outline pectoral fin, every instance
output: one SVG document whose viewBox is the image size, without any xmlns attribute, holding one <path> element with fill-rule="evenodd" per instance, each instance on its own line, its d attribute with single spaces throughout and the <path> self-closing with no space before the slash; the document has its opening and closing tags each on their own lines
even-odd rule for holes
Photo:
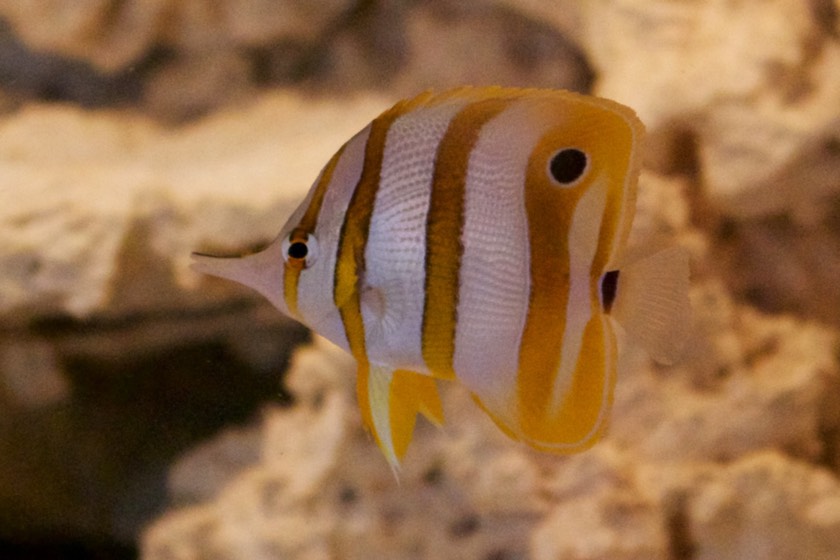
<svg viewBox="0 0 840 560">
<path fill-rule="evenodd" d="M 672 247 L 642 258 L 630 259 L 628 263 L 622 266 L 618 277 L 615 298 L 610 314 L 624 328 L 628 335 L 639 344 L 657 361 L 664 364 L 674 363 L 679 357 L 689 334 L 691 308 L 688 295 L 689 287 L 689 260 L 687 252 L 679 247 Z"/>
<path fill-rule="evenodd" d="M 364 371 L 360 369 L 357 381 L 357 393 L 363 421 L 374 437 L 389 463 L 396 469 L 405 453 L 412 438 L 417 414 L 421 413 L 438 426 L 444 423 L 443 411 L 436 381 L 431 377 L 406 370 L 396 370 L 387 367 L 372 365 Z"/>
</svg>

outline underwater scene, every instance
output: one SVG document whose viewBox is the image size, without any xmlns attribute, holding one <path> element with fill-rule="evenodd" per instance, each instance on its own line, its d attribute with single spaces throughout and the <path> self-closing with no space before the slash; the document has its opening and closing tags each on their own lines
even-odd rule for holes
<svg viewBox="0 0 840 560">
<path fill-rule="evenodd" d="M 131 560 L 460 560 L 835 560 L 840 554 L 840 0 L 799 0 L 353 0 L 116 1 L 0 0 L 0 558 Z"/>
</svg>

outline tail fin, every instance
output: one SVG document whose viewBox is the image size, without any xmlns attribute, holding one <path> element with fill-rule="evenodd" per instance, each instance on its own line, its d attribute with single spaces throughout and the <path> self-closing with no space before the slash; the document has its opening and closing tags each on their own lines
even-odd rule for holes
<svg viewBox="0 0 840 560">
<path fill-rule="evenodd" d="M 645 349 L 656 361 L 669 365 L 678 359 L 689 333 L 691 321 L 691 309 L 688 296 L 689 284 L 689 259 L 686 251 L 678 247 L 672 247 L 629 262 L 620 268 L 616 294 L 610 313 L 632 339 Z"/>
</svg>

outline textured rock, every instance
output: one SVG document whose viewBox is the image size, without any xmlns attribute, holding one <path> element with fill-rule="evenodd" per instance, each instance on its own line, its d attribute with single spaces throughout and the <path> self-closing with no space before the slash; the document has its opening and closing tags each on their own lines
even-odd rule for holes
<svg viewBox="0 0 840 560">
<path fill-rule="evenodd" d="M 28 343 L 20 341 L 15 344 L 7 344 L 0 347 L 0 372 L 2 376 L 0 383 L 0 402 L 4 402 L 13 407 L 28 408 L 35 408 L 63 401 L 69 397 L 69 386 L 58 363 L 52 346 L 42 341 L 35 341 Z"/>
<path fill-rule="evenodd" d="M 76 538 L 131 540 L 164 498 L 162 481 L 166 463 L 195 437 L 205 437 L 226 420 L 243 422 L 254 402 L 279 400 L 280 374 L 290 345 L 303 337 L 274 312 L 254 305 L 255 297 L 224 283 L 203 282 L 186 268 L 192 250 L 238 251 L 270 240 L 332 152 L 387 102 L 369 97 L 343 103 L 305 104 L 298 95 L 271 95 L 252 105 L 249 111 L 222 115 L 176 130 L 162 128 L 141 117 L 110 112 L 90 113 L 67 106 L 32 106 L 0 122 L 0 310 L 0 532 L 39 543 L 59 529 Z"/>
<path fill-rule="evenodd" d="M 422 423 L 397 484 L 360 426 L 353 395 L 352 361 L 329 345 L 301 352 L 289 378 L 289 389 L 302 400 L 296 409 L 272 412 L 263 422 L 262 460 L 233 478 L 209 504 L 175 511 L 152 526 L 144 539 L 144 558 L 156 559 L 205 557 L 245 558 L 249 554 L 334 558 L 390 557 L 411 553 L 418 558 L 470 558 L 492 553 L 533 558 L 625 559 L 670 558 L 689 550 L 703 558 L 743 558 L 745 542 L 759 539 L 761 550 L 834 551 L 834 521 L 840 514 L 835 498 L 837 477 L 819 467 L 765 451 L 777 448 L 813 462 L 823 461 L 836 442 L 825 437 L 837 433 L 840 379 L 833 354 L 837 343 L 834 332 L 792 320 L 763 317 L 726 301 L 725 296 L 709 287 L 698 291 L 698 330 L 709 338 L 690 351 L 685 366 L 671 370 L 652 369 L 639 352 L 629 348 L 617 389 L 613 425 L 606 441 L 586 453 L 566 458 L 541 455 L 506 440 L 457 387 L 446 387 L 447 428 L 439 432 Z M 755 510 L 762 519 L 798 519 L 788 532 L 760 531 L 761 522 L 747 521 L 736 530 L 728 529 L 724 499 L 745 499 L 743 520 L 764 502 L 761 485 L 787 499 L 772 510 Z M 336 409 L 346 416 L 331 428 L 343 434 L 328 440 L 318 426 Z M 269 498 L 276 509 L 254 508 Z M 284 533 L 302 523 L 294 539 Z M 335 549 L 321 549 L 323 542 L 335 543 Z M 813 489 L 801 493 L 804 478 Z"/>
<path fill-rule="evenodd" d="M 602 445 L 589 454 L 573 458 L 555 474 L 555 479 L 549 482 L 555 504 L 534 530 L 531 537 L 531 557 L 535 560 L 548 560 L 556 558 L 638 560 L 665 560 L 670 558 L 667 528 L 663 510 L 655 492 L 645 486 L 637 474 L 637 465 L 610 445 Z"/>
<path fill-rule="evenodd" d="M 348 9 L 348 1 L 338 0 L 297 1 L 240 0 L 217 6 L 202 0 L 193 0 L 173 2 L 166 0 L 132 0 L 125 2 L 106 0 L 88 0 L 71 4 L 53 0 L 8 0 L 0 3 L 0 16 L 7 18 L 21 37 L 36 50 L 46 50 L 84 59 L 107 71 L 115 71 L 137 61 L 157 45 L 167 45 L 195 51 L 234 45 L 245 46 L 287 40 L 312 40 L 320 35 L 330 23 Z"/>
<path fill-rule="evenodd" d="M 688 517 L 691 521 L 691 533 L 696 544 L 695 558 L 702 560 L 728 558 L 774 560 L 790 559 L 827 560 L 835 558 L 840 550 L 840 484 L 831 474 L 774 453 L 762 453 L 739 461 L 701 484 L 689 502 Z"/>
<path fill-rule="evenodd" d="M 421 3 L 406 15 L 405 41 L 408 55 L 393 84 L 395 90 L 407 96 L 420 89 L 441 89 L 461 84 L 518 86 L 562 88 L 583 91 L 588 90 L 593 76 L 580 51 L 562 35 L 552 31 L 552 27 L 538 19 L 530 20 L 514 9 L 503 9 L 484 3 L 435 2 Z"/>
<path fill-rule="evenodd" d="M 816 461 L 824 454 L 825 414 L 838 403 L 839 389 L 834 352 L 837 342 L 836 334 L 816 325 L 803 324 L 788 318 L 770 320 L 747 309 L 731 309 L 717 286 L 699 285 L 694 294 L 697 323 L 696 334 L 687 350 L 683 363 L 664 376 L 645 369 L 640 363 L 628 366 L 616 396 L 616 417 L 623 419 L 613 425 L 613 437 L 651 459 L 727 459 L 765 448 L 777 448 Z"/>
<path fill-rule="evenodd" d="M 343 104 L 304 104 L 300 96 L 270 96 L 240 115 L 222 114 L 173 133 L 142 118 L 105 113 L 89 115 L 75 109 L 59 107 L 31 107 L 0 123 L 0 183 L 11 186 L 0 191 L 0 227 L 3 231 L 0 261 L 5 272 L 0 279 L 0 314 L 24 307 L 36 307 L 42 312 L 67 312 L 81 316 L 112 305 L 130 307 L 120 297 L 136 298 L 135 305 L 159 307 L 169 294 L 147 289 L 158 280 L 143 277 L 142 268 L 120 295 L 109 292 L 116 278 L 118 255 L 136 235 L 148 237 L 140 250 L 151 253 L 172 264 L 174 273 L 183 278 L 190 251 L 202 248 L 232 250 L 271 240 L 333 151 L 388 103 L 380 99 L 362 98 Z"/>
<path fill-rule="evenodd" d="M 809 4 L 790 0 L 774 0 L 768 3 L 715 1 L 678 3 L 656 0 L 637 2 L 623 1 L 600 1 L 587 3 L 584 17 L 586 49 L 599 73 L 598 90 L 605 95 L 616 98 L 633 106 L 648 125 L 655 128 L 662 123 L 706 108 L 721 99 L 742 98 L 766 91 L 772 84 L 774 68 L 800 67 L 804 65 L 809 35 L 821 37 L 824 32 L 814 19 Z"/>
<path fill-rule="evenodd" d="M 360 425 L 354 399 L 352 359 L 331 345 L 320 341 L 315 348 L 299 352 L 291 369 L 289 385 L 301 401 L 294 409 L 269 411 L 262 422 L 261 461 L 243 471 L 209 504 L 174 511 L 150 528 L 143 543 L 143 557 L 173 559 L 218 556 L 226 558 L 331 558 L 339 550 L 343 558 L 395 557 L 411 550 L 422 558 L 470 558 L 523 553 L 528 528 L 536 512 L 534 502 L 538 492 L 536 470 L 517 450 L 505 449 L 505 442 L 472 406 L 466 394 L 455 391 L 447 396 L 447 411 L 451 411 L 452 439 L 447 443 L 426 424 L 420 426 L 418 437 L 422 451 L 412 450 L 398 483 L 384 461 L 370 461 L 377 448 Z M 482 469 L 475 468 L 475 455 L 486 457 Z"/>
<path fill-rule="evenodd" d="M 0 2 L 0 94 L 0 270 L 0 557 L 6 538 L 48 543 L 60 527 L 67 539 L 133 541 L 143 523 L 142 555 L 151 560 L 214 558 L 517 558 L 634 559 L 835 558 L 840 547 L 840 374 L 838 370 L 840 113 L 840 5 L 837 1 L 570 1 L 272 2 L 75 2 L 73 9 L 53 1 Z M 351 359 L 323 341 L 300 350 L 284 378 L 287 349 L 304 337 L 257 297 L 231 284 L 198 277 L 186 269 L 189 251 L 240 253 L 269 241 L 334 150 L 394 99 L 428 87 L 467 82 L 588 88 L 636 107 L 650 129 L 632 242 L 643 249 L 677 241 L 692 255 L 693 334 L 682 361 L 670 368 L 655 364 L 625 340 L 610 432 L 604 441 L 580 456 L 558 457 L 537 454 L 505 438 L 457 385 L 443 388 L 447 423 L 442 431 L 422 422 L 397 480 L 360 424 Z M 268 85 L 308 84 L 305 93 L 266 91 Z M 151 522 L 166 493 L 171 508 Z M 93 111 L 52 98 L 111 108 Z M 149 113 L 181 124 L 164 128 Z M 381 95 L 350 93 L 375 88 Z"/>
<path fill-rule="evenodd" d="M 828 193 L 837 193 L 840 158 L 836 146 L 840 113 L 840 43 L 831 22 L 836 9 L 823 2 L 801 2 L 797 0 L 775 0 L 771 2 L 672 2 L 652 0 L 641 2 L 592 2 L 585 4 L 583 44 L 600 76 L 595 89 L 601 94 L 632 105 L 655 134 L 677 125 L 696 134 L 705 192 L 728 211 L 743 214 L 764 214 L 793 206 L 811 209 Z"/>
<path fill-rule="evenodd" d="M 13 100 L 26 91 L 93 106 L 136 105 L 144 112 L 169 122 L 183 122 L 247 99 L 265 85 L 305 85 L 309 91 L 317 94 L 388 88 L 399 98 L 424 89 L 449 87 L 466 83 L 544 86 L 586 90 L 593 76 L 580 50 L 550 26 L 513 8 L 490 2 L 465 3 L 436 0 L 429 2 L 348 2 L 344 0 L 296 1 L 239 0 L 218 5 L 202 0 L 175 2 L 156 0 L 121 2 L 103 1 L 75 3 L 72 9 L 51 0 L 0 1 L 0 78 L 0 102 L 7 88 Z"/>
<path fill-rule="evenodd" d="M 37 50 L 57 51 L 71 56 L 88 59 L 108 70 L 114 70 L 140 58 L 144 54 L 156 37 L 159 22 L 164 16 L 167 3 L 160 0 L 132 1 L 118 6 L 106 0 L 88 0 L 71 4 L 49 0 L 32 0 L 23 2 L 7 1 L 0 3 L 0 14 L 12 24 L 18 34 Z"/>
</svg>

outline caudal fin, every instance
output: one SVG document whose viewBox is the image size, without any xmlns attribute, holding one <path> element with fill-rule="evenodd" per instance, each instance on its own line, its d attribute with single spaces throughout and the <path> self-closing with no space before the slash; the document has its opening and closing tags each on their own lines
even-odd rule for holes
<svg viewBox="0 0 840 560">
<path fill-rule="evenodd" d="M 625 330 L 628 336 L 645 349 L 657 362 L 671 364 L 679 358 L 689 333 L 691 321 L 691 310 L 688 296 L 689 284 L 689 258 L 687 252 L 679 247 L 673 247 L 629 262 L 620 268 L 615 297 L 610 313 Z"/>
</svg>

